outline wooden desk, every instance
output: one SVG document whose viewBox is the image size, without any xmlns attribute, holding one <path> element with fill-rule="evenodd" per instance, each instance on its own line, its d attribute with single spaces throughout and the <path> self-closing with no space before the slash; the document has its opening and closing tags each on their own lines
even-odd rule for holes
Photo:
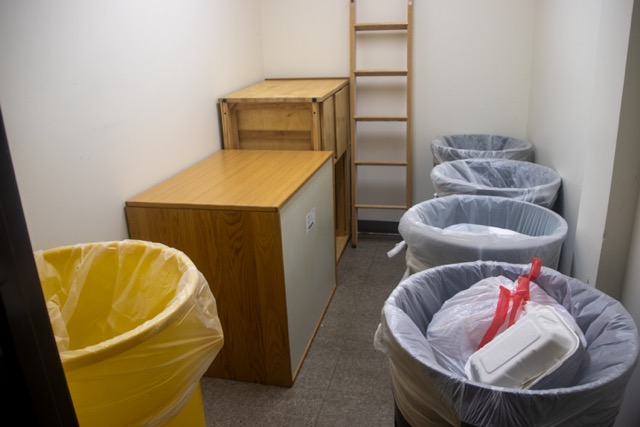
<svg viewBox="0 0 640 427">
<path fill-rule="evenodd" d="M 336 283 L 332 153 L 324 151 L 279 151 L 223 150 L 128 201 L 125 208 L 130 238 L 160 242 L 184 252 L 205 276 L 215 297 L 225 340 L 224 346 L 208 370 L 206 376 L 283 386 L 292 386 L 335 288 Z"/>
</svg>

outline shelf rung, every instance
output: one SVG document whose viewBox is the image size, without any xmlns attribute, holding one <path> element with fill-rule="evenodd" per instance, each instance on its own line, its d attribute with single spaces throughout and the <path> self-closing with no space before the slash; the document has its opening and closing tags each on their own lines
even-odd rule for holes
<svg viewBox="0 0 640 427">
<path fill-rule="evenodd" d="M 405 122 L 408 120 L 407 116 L 354 116 L 355 121 L 364 122 L 385 122 L 389 121 Z"/>
<path fill-rule="evenodd" d="M 355 76 L 407 76 L 409 72 L 405 69 L 377 69 L 375 70 L 354 70 L 353 72 Z"/>
<path fill-rule="evenodd" d="M 384 161 L 354 161 L 354 164 L 357 166 L 407 166 L 407 162 L 405 161 L 394 162 Z"/>
<path fill-rule="evenodd" d="M 370 23 L 358 23 L 354 24 L 354 29 L 357 31 L 379 31 L 402 30 L 408 30 L 408 22 L 372 22 Z"/>
<path fill-rule="evenodd" d="M 355 206 L 356 208 L 373 209 L 398 209 L 402 210 L 409 209 L 409 207 L 405 205 L 387 205 L 367 204 L 356 204 Z"/>
</svg>

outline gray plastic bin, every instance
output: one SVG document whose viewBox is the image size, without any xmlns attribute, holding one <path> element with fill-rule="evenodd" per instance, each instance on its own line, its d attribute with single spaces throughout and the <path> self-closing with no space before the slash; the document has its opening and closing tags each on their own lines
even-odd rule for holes
<svg viewBox="0 0 640 427">
<path fill-rule="evenodd" d="M 386 353 L 392 381 L 394 400 L 403 420 L 414 426 L 459 426 L 461 422 L 480 427 L 529 426 L 543 427 L 554 426 L 611 426 L 614 422 L 623 400 L 625 388 L 637 363 L 639 344 L 637 328 L 629 314 L 619 302 L 598 290 L 543 266 L 540 276 L 535 281 L 573 316 L 585 336 L 587 347 L 583 363 L 571 387 L 542 390 L 526 390 L 488 386 L 451 373 L 439 364 L 432 347 L 426 338 L 426 331 L 434 315 L 449 298 L 485 278 L 502 275 L 512 280 L 528 272 L 530 266 L 488 261 L 476 261 L 437 267 L 417 273 L 403 280 L 390 295 L 383 307 L 380 325 L 375 335 L 374 345 L 377 350 Z"/>
<path fill-rule="evenodd" d="M 488 134 L 452 134 L 438 137 L 431 142 L 431 149 L 433 156 L 433 161 L 434 165 L 449 161 L 462 159 L 475 158 L 500 158 L 534 162 L 534 149 L 532 143 L 526 140 L 512 137 Z"/>
<path fill-rule="evenodd" d="M 515 199 L 493 196 L 450 195 L 425 201 L 411 207 L 401 218 L 399 224 L 399 231 L 407 247 L 406 255 L 407 273 L 412 274 L 425 269 L 446 264 L 480 260 L 494 260 L 520 264 L 530 262 L 532 257 L 539 257 L 546 267 L 557 268 L 562 245 L 568 232 L 568 225 L 560 215 L 544 207 Z"/>
<path fill-rule="evenodd" d="M 562 180 L 560 174 L 548 167 L 534 163 L 507 159 L 467 159 L 451 161 L 437 165 L 432 169 L 430 177 L 438 197 L 452 194 L 489 195 L 507 197 L 529 202 L 550 208 L 554 206 Z"/>
</svg>

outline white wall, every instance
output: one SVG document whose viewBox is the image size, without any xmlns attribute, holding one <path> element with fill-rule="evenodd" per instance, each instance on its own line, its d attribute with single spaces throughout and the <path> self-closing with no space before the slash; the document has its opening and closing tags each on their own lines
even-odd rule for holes
<svg viewBox="0 0 640 427">
<path fill-rule="evenodd" d="M 569 234 L 565 243 L 559 270 L 569 274 L 572 265 L 576 223 L 577 223 L 588 135 L 587 127 L 594 75 L 595 50 L 600 9 L 600 0 L 569 0 L 561 2 L 543 0 L 536 2 L 535 19 L 532 81 L 528 136 L 536 148 L 536 161 L 557 170 L 562 177 L 562 189 L 558 203 L 560 212 L 569 223 Z"/>
<path fill-rule="evenodd" d="M 613 225 L 608 217 L 612 215 L 618 216 L 622 211 L 611 211 L 611 187 L 614 177 L 622 172 L 619 168 L 614 170 L 616 147 L 623 143 L 618 138 L 622 98 L 633 0 L 601 0 L 601 12 L 595 58 L 593 89 L 588 119 L 586 123 L 588 134 L 586 145 L 588 147 L 584 170 L 578 220 L 576 226 L 576 241 L 573 272 L 576 277 L 595 286 L 613 296 L 619 299 L 623 276 L 619 275 L 598 280 L 604 259 L 609 259 L 603 263 L 615 266 L 614 270 L 624 270 L 628 246 L 619 241 L 613 242 L 610 253 L 605 253 L 603 245 L 608 238 L 606 226 L 607 222 L 619 230 L 630 229 L 632 222 L 615 220 Z M 622 203 L 629 203 L 635 209 L 635 199 L 626 199 Z M 615 254 L 615 246 L 621 247 L 624 252 Z"/>
<path fill-rule="evenodd" d="M 616 274 L 624 274 L 624 284 L 621 290 L 621 301 L 635 321 L 636 326 L 640 326 L 640 202 L 638 195 L 640 184 L 640 111 L 640 5 L 636 3 L 633 11 L 631 33 L 629 44 L 629 52 L 625 76 L 624 95 L 622 101 L 619 140 L 614 169 L 621 172 L 615 176 L 612 191 L 614 203 L 610 203 L 610 213 L 613 217 L 607 219 L 607 223 L 616 222 L 621 224 L 606 225 L 609 229 L 618 226 L 620 229 L 607 234 L 603 252 L 613 254 L 605 258 L 621 258 L 626 260 L 626 267 Z M 625 398 L 615 427 L 635 427 L 640 419 L 640 407 L 637 403 L 637 397 L 640 393 L 640 368 L 637 366 L 625 393 Z M 629 257 L 607 248 L 615 241 L 627 243 L 630 238 Z M 599 270 L 598 283 L 606 280 L 601 276 L 611 272 L 610 267 L 602 265 L 605 260 L 601 258 L 601 266 Z M 614 259 L 610 263 L 614 267 L 620 269 L 618 261 Z M 629 215 L 634 226 L 627 226 Z M 635 199 L 637 203 L 631 203 Z"/>
<path fill-rule="evenodd" d="M 433 197 L 433 188 L 429 177 L 432 161 L 429 143 L 438 135 L 452 133 L 496 133 L 525 138 L 528 113 L 534 0 L 514 2 L 509 0 L 485 0 L 481 2 L 464 0 L 414 1 L 413 78 L 414 203 Z M 345 0 L 314 1 L 310 0 L 262 0 L 263 47 L 265 75 L 269 77 L 349 76 L 349 2 Z M 356 2 L 358 22 L 406 20 L 406 0 L 361 0 Z M 365 170 L 359 175 L 371 180 L 379 180 L 372 187 L 376 193 L 384 192 L 391 198 L 404 192 L 403 173 L 375 177 Z M 394 63 L 386 66 L 394 68 L 396 59 L 395 51 L 374 55 L 368 53 L 366 44 L 358 44 L 358 67 L 377 67 L 367 64 L 389 60 Z M 388 211 L 361 211 L 361 218 L 391 220 L 399 214 Z M 371 202 L 399 203 L 403 200 L 381 200 L 377 194 Z M 376 108 L 367 99 L 357 108 Z M 371 133 L 383 133 L 374 128 Z M 365 192 L 363 198 L 371 196 Z"/>
<path fill-rule="evenodd" d="M 457 133 L 492 133 L 522 138 L 526 137 L 533 37 L 534 0 L 519 1 L 501 0 L 471 1 L 465 0 L 415 1 L 414 72 L 414 176 L 416 202 L 432 198 L 434 190 L 429 177 L 432 163 L 430 144 L 436 136 Z"/>
<path fill-rule="evenodd" d="M 617 135 L 631 12 L 634 0 L 620 0 L 613 2 L 602 0 L 569 0 L 561 2 L 546 0 L 536 2 L 533 66 L 528 136 L 536 148 L 537 162 L 555 168 L 564 179 L 558 208 L 569 224 L 569 234 L 565 244 L 560 264 L 560 270 L 593 285 L 596 281 L 608 204 Z"/>
<path fill-rule="evenodd" d="M 38 249 L 90 241 L 123 239 L 127 236 L 123 208 L 125 200 L 221 148 L 216 98 L 266 77 L 348 76 L 349 69 L 349 2 L 345 0 L 135 0 L 57 0 L 0 1 L 0 101 L 33 248 Z M 640 209 L 629 193 L 619 192 L 622 181 L 638 186 L 637 164 L 637 102 L 622 109 L 623 127 L 619 119 L 632 0 L 419 0 L 414 3 L 413 79 L 414 201 L 432 198 L 430 141 L 438 135 L 464 132 L 504 134 L 533 140 L 537 162 L 554 168 L 564 177 L 560 209 L 571 226 L 560 269 L 592 284 L 613 258 L 624 258 L 625 242 L 607 248 L 622 232 L 633 238 L 622 291 L 623 303 L 639 321 Z M 404 7 L 405 0 L 360 0 L 363 19 L 393 20 L 396 6 Z M 637 92 L 638 82 L 627 77 L 625 94 Z M 628 233 L 630 212 L 636 212 L 634 234 Z M 639 390 L 637 373 L 630 394 Z M 607 243 L 602 234 L 610 230 L 613 236 Z M 616 152 L 613 147 L 621 141 L 625 149 Z M 612 172 L 622 163 L 623 175 Z M 612 215 L 622 209 L 625 216 Z"/>
<path fill-rule="evenodd" d="M 349 77 L 349 0 L 258 0 L 261 6 L 261 20 L 263 41 L 262 46 L 264 58 L 264 73 L 266 78 L 325 77 Z"/>
<path fill-rule="evenodd" d="M 628 259 L 625 283 L 622 299 L 623 304 L 634 319 L 637 326 L 640 325 L 640 200 L 636 208 L 635 224 L 632 234 L 632 244 Z M 625 398 L 618 418 L 614 427 L 635 427 L 640 419 L 640 407 L 637 403 L 637 396 L 640 395 L 640 367 L 636 366 L 625 394 Z"/>
<path fill-rule="evenodd" d="M 633 12 L 633 25 L 629 59 L 625 84 L 625 96 L 623 100 L 621 127 L 629 149 L 627 153 L 635 169 L 635 173 L 626 183 L 625 187 L 635 188 L 636 192 L 640 186 L 640 121 L 638 120 L 640 108 L 640 5 L 636 5 Z M 627 267 L 625 271 L 624 290 L 621 301 L 640 326 L 640 199 L 636 197 L 637 201 L 634 218 L 634 228 L 626 230 L 632 239 L 628 257 Z"/>
<path fill-rule="evenodd" d="M 621 103 L 617 105 L 603 105 L 607 112 L 616 111 L 620 114 L 609 199 L 597 276 L 597 287 L 618 299 L 621 298 L 627 263 L 632 263 L 627 259 L 631 244 L 631 234 L 636 214 L 636 203 L 640 189 L 640 118 L 640 7 L 636 4 L 633 13 L 628 45 L 621 41 L 617 43 L 618 49 L 624 48 L 627 54 L 624 75 L 624 87 Z M 622 16 L 626 18 L 631 14 L 625 9 Z M 640 287 L 640 281 L 633 285 L 627 282 L 628 286 Z M 619 76 L 606 78 L 612 81 L 619 80 Z M 615 23 L 609 25 L 615 29 Z"/>
<path fill-rule="evenodd" d="M 640 222 L 637 203 L 640 167 L 639 88 L 638 29 L 640 22 L 635 18 L 631 47 L 629 41 L 633 0 L 567 0 L 562 2 L 538 0 L 536 5 L 533 66 L 528 136 L 536 146 L 537 161 L 558 170 L 564 179 L 559 209 L 569 223 L 570 231 L 563 251 L 560 270 L 596 287 L 618 299 L 624 291 L 623 303 L 638 323 L 640 317 L 640 282 L 634 280 L 640 260 L 638 253 Z M 616 427 L 635 427 L 640 416 L 636 400 L 640 387 L 640 374 L 637 369 L 625 394 L 625 399 Z M 628 257 L 629 241 L 635 219 L 634 249 Z"/>
<path fill-rule="evenodd" d="M 34 250 L 89 241 L 118 240 L 127 237 L 123 206 L 127 199 L 219 149 L 220 145 L 216 103 L 218 96 L 263 79 L 262 67 L 259 1 L 189 0 L 86 1 L 80 0 L 22 0 L 0 2 L 0 100 L 23 206 Z"/>
<path fill-rule="evenodd" d="M 0 4 L 0 98 L 21 193 L 34 248 L 126 237 L 126 227 L 122 208 L 126 199 L 220 148 L 216 98 L 265 77 L 293 77 L 346 76 L 349 62 L 349 1 L 261 0 L 238 2 L 191 0 L 179 3 L 169 0 L 96 2 L 27 0 Z M 560 270 L 594 284 L 600 262 L 613 165 L 632 0 L 537 0 L 515 2 L 508 0 L 435 0 L 415 2 L 413 69 L 414 202 L 432 197 L 430 140 L 441 134 L 466 132 L 499 133 L 532 139 L 538 162 L 558 170 L 564 179 L 560 208 L 570 226 Z M 361 20 L 393 19 L 405 13 L 405 0 L 371 0 L 358 2 Z"/>
</svg>

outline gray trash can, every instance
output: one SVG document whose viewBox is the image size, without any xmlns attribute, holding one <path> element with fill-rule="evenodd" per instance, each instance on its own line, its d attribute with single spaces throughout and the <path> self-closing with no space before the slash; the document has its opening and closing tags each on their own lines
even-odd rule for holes
<svg viewBox="0 0 640 427">
<path fill-rule="evenodd" d="M 434 167 L 430 175 L 437 197 L 454 194 L 483 195 L 492 195 L 512 198 L 529 202 L 550 208 L 554 206 L 562 180 L 560 174 L 549 167 L 529 162 L 505 159 L 466 159 L 442 163 Z"/>
<path fill-rule="evenodd" d="M 557 269 L 562 245 L 568 232 L 568 225 L 562 217 L 549 209 L 530 203 L 503 197 L 489 196 L 450 195 L 425 201 L 413 206 L 402 215 L 399 224 L 399 231 L 407 247 L 406 255 L 407 273 L 412 274 L 425 269 L 446 264 L 480 260 L 504 261 L 517 264 L 530 262 L 532 257 L 540 258 L 545 266 Z"/>
<path fill-rule="evenodd" d="M 512 137 L 488 134 L 454 134 L 438 137 L 431 142 L 431 149 L 433 156 L 433 161 L 434 165 L 449 161 L 462 159 L 475 158 L 500 158 L 534 162 L 534 149 L 532 143 L 526 140 Z"/>
<path fill-rule="evenodd" d="M 598 290 L 549 268 L 544 267 L 535 282 L 572 314 L 587 340 L 586 355 L 571 387 L 542 390 L 522 390 L 484 385 L 453 374 L 439 364 L 432 347 L 426 338 L 426 331 L 434 315 L 449 298 L 485 278 L 502 275 L 512 280 L 528 272 L 529 265 L 481 261 L 435 267 L 418 273 L 403 280 L 391 294 L 383 306 L 380 326 L 375 334 L 374 343 L 376 350 L 386 353 L 391 376 L 394 399 L 397 410 L 396 426 L 405 422 L 413 426 L 459 426 L 461 422 L 469 425 L 482 427 L 527 426 L 592 426 L 597 427 L 613 425 L 623 400 L 625 388 L 637 363 L 639 348 L 638 332 L 632 318 L 620 303 Z"/>
</svg>

